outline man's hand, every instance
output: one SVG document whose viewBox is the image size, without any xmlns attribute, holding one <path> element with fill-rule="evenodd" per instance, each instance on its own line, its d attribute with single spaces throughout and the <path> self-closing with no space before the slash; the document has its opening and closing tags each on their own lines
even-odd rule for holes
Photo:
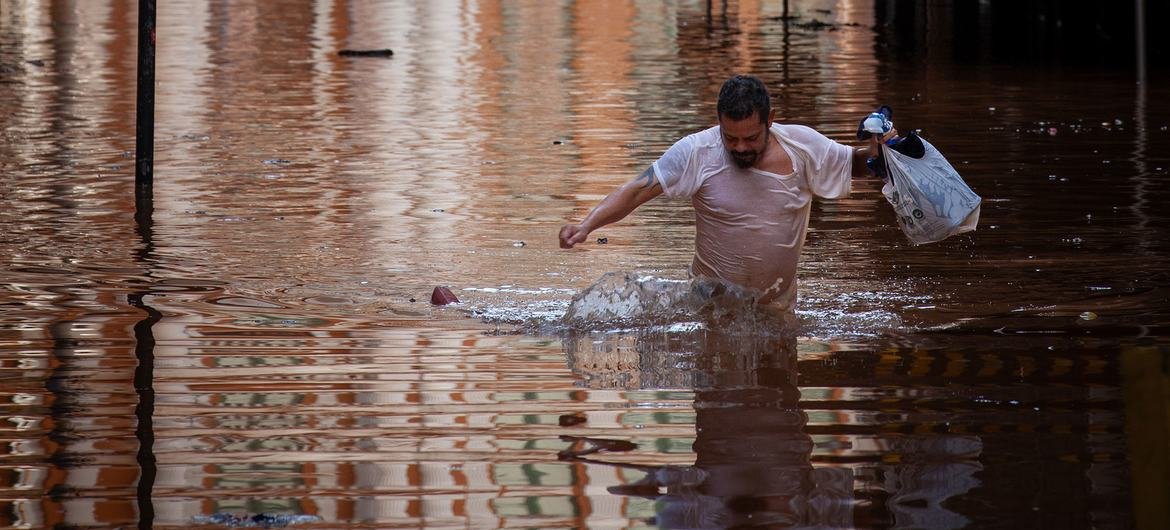
<svg viewBox="0 0 1170 530">
<path fill-rule="evenodd" d="M 877 156 L 881 154 L 880 146 L 886 142 L 898 136 L 898 132 L 895 128 L 891 128 L 891 130 L 882 135 L 880 138 L 875 135 L 871 135 L 869 139 L 869 149 L 872 156 Z"/>
<path fill-rule="evenodd" d="M 573 224 L 567 224 L 562 227 L 559 234 L 560 248 L 566 249 L 571 248 L 575 245 L 584 241 L 588 236 L 590 232 L 581 225 Z"/>
<path fill-rule="evenodd" d="M 884 175 L 875 173 L 869 166 L 869 159 L 880 157 L 882 154 L 881 145 L 885 142 L 896 137 L 898 133 L 896 129 L 891 128 L 891 130 L 881 136 L 871 135 L 868 140 L 866 147 L 855 149 L 852 161 L 852 169 L 851 173 L 853 178 L 863 178 L 875 175 L 885 179 Z"/>
</svg>

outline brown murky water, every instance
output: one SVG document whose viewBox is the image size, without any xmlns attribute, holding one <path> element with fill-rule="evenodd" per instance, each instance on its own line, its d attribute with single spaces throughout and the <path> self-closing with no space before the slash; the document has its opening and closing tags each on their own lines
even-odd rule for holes
<svg viewBox="0 0 1170 530">
<path fill-rule="evenodd" d="M 0 1 L 0 238 L 0 528 L 223 528 L 213 514 L 297 516 L 305 528 L 469 527 L 702 528 L 747 525 L 888 528 L 1128 528 L 1139 519 L 1132 508 L 1165 493 L 1138 479 L 1159 426 L 1141 392 L 1164 385 L 1170 263 L 1167 244 L 1170 95 L 1162 71 L 1140 86 L 1127 68 L 1051 66 L 953 58 L 936 30 L 909 51 L 867 2 L 795 1 L 797 18 L 785 25 L 777 2 L 744 1 L 708 10 L 705 2 L 160 2 L 154 224 L 136 230 L 133 197 L 135 6 L 131 1 Z M 741 70 L 760 74 L 774 90 L 781 120 L 808 124 L 848 142 L 859 118 L 880 102 L 892 104 L 899 128 L 921 128 L 985 199 L 979 232 L 919 248 L 906 244 L 874 181 L 857 182 L 851 198 L 816 205 L 802 268 L 801 338 L 717 332 L 686 325 L 573 333 L 556 324 L 573 294 L 610 270 L 681 279 L 690 256 L 693 221 L 687 204 L 654 201 L 624 223 L 597 232 L 609 242 L 560 251 L 555 231 L 654 160 L 674 139 L 712 124 L 718 82 Z M 434 285 L 449 285 L 464 304 L 435 309 L 426 302 Z M 390 58 L 339 58 L 341 48 L 393 48 Z"/>
</svg>

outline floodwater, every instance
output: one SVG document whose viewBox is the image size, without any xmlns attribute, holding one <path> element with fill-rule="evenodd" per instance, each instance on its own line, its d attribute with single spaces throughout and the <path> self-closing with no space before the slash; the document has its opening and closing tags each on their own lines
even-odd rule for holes
<svg viewBox="0 0 1170 530">
<path fill-rule="evenodd" d="M 121 0 L 0 1 L 0 504 L 1 528 L 220 528 L 242 524 L 312 528 L 710 528 L 734 526 L 868 528 L 1152 528 L 1164 521 L 1166 396 L 1170 199 L 1170 85 L 1157 68 L 1139 85 L 1129 64 L 1011 61 L 991 53 L 950 53 L 945 5 L 924 11 L 909 38 L 869 2 L 793 1 L 795 18 L 784 23 L 781 2 L 541 2 L 471 1 L 159 2 L 154 212 L 138 225 L 134 216 L 135 3 Z M 921 129 L 984 199 L 979 231 L 920 248 L 907 244 L 874 181 L 858 181 L 850 198 L 816 204 L 801 269 L 800 327 L 796 337 L 693 322 L 570 330 L 558 323 L 573 295 L 610 271 L 680 280 L 689 262 L 693 224 L 689 204 L 657 200 L 576 250 L 557 249 L 556 230 L 644 168 L 678 137 L 712 125 L 717 85 L 737 71 L 760 74 L 773 90 L 780 121 L 807 124 L 849 142 L 858 120 L 879 103 L 891 104 L 897 127 Z M 342 48 L 393 48 L 391 58 L 340 58 Z M 448 285 L 463 303 L 433 308 L 430 293 Z"/>
</svg>

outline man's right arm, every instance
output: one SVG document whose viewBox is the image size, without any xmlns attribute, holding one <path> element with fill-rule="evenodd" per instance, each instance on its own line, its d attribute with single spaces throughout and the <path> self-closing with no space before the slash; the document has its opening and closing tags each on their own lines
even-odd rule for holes
<svg viewBox="0 0 1170 530">
<path fill-rule="evenodd" d="M 572 248 L 575 244 L 585 241 L 589 234 L 598 228 L 621 220 L 643 203 L 661 194 L 663 190 L 656 178 L 653 166 L 649 166 L 638 178 L 624 184 L 616 190 L 605 197 L 585 218 L 581 223 L 564 225 L 559 232 L 560 248 Z"/>
</svg>

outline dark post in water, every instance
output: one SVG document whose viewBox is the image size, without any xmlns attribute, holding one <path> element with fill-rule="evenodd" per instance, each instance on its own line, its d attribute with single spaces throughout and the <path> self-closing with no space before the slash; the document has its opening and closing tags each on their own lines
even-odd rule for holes
<svg viewBox="0 0 1170 530">
<path fill-rule="evenodd" d="M 1145 17 L 1144 0 L 1135 0 L 1135 20 L 1136 54 L 1137 78 L 1139 83 L 1146 83 L 1146 54 Z"/>
<path fill-rule="evenodd" d="M 135 190 L 136 208 L 135 219 L 138 233 L 142 236 L 144 257 L 150 253 L 153 206 L 154 88 L 155 81 L 156 9 L 155 0 L 139 0 L 138 23 Z M 147 318 L 135 325 L 136 353 L 138 364 L 135 371 L 134 384 L 139 399 L 135 412 L 137 420 L 136 435 L 139 445 L 137 458 L 141 469 L 137 487 L 138 515 L 138 528 L 145 530 L 152 528 L 155 516 L 152 498 L 157 466 L 153 450 L 154 437 L 153 428 L 154 394 L 153 386 L 154 340 L 151 327 L 161 319 L 161 315 L 144 303 L 142 292 L 127 298 L 131 305 L 147 311 Z"/>
<path fill-rule="evenodd" d="M 138 26 L 137 87 L 136 125 L 136 152 L 135 191 L 137 217 L 150 214 L 152 203 L 153 166 L 154 106 L 155 62 L 155 0 L 139 0 Z"/>
</svg>

